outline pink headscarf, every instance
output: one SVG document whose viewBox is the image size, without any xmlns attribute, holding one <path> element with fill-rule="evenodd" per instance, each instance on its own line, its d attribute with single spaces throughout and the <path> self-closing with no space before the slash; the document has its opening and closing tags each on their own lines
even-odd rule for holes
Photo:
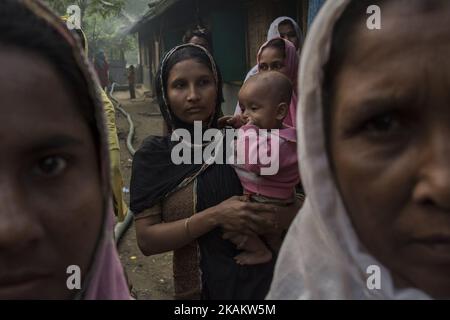
<svg viewBox="0 0 450 320">
<path fill-rule="evenodd" d="M 127 300 L 131 299 L 127 284 L 125 278 L 123 268 L 120 262 L 113 238 L 113 222 L 112 197 L 110 186 L 109 154 L 107 132 L 105 125 L 104 114 L 104 110 L 100 94 L 100 86 L 91 66 L 82 50 L 69 30 L 65 27 L 60 18 L 48 9 L 41 1 L 35 0 L 22 0 L 19 2 L 26 7 L 34 14 L 45 21 L 50 27 L 61 35 L 72 49 L 72 53 L 75 60 L 89 87 L 89 95 L 93 105 L 92 109 L 96 122 L 96 133 L 99 137 L 100 142 L 100 164 L 103 199 L 103 212 L 97 212 L 92 214 L 102 214 L 103 219 L 103 223 L 97 239 L 95 250 L 92 256 L 88 272 L 82 284 L 82 289 L 75 297 L 75 299 L 102 300 Z"/>
<path fill-rule="evenodd" d="M 264 49 L 273 41 L 278 39 L 283 41 L 285 45 L 285 58 L 284 63 L 287 68 L 287 75 L 292 82 L 293 86 L 293 93 L 289 109 L 289 112 L 287 116 L 284 120 L 284 124 L 295 128 L 296 126 L 297 95 L 297 80 L 299 61 L 296 49 L 294 45 L 289 41 L 279 37 L 268 41 L 262 45 L 258 52 L 257 59 L 258 67 L 260 62 L 260 57 Z"/>
<path fill-rule="evenodd" d="M 130 300 L 131 298 L 127 284 L 124 275 L 124 271 L 118 256 L 116 246 L 113 237 L 113 212 L 111 206 L 106 215 L 106 223 L 105 223 L 102 237 L 99 239 L 99 243 L 90 272 L 90 278 L 85 280 L 86 290 L 82 298 L 86 300 Z"/>
<path fill-rule="evenodd" d="M 284 63 L 288 70 L 286 75 L 292 81 L 294 88 L 295 92 L 297 88 L 297 77 L 298 71 L 299 61 L 295 46 L 289 41 L 279 37 L 270 40 L 264 43 L 260 48 L 257 55 L 257 62 L 259 67 L 260 59 L 263 50 L 271 43 L 276 40 L 282 40 L 285 44 L 285 58 Z"/>
</svg>

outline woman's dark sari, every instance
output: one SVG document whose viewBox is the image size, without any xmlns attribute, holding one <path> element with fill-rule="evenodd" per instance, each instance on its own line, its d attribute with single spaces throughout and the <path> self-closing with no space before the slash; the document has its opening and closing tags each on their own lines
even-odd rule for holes
<svg viewBox="0 0 450 320">
<path fill-rule="evenodd" d="M 196 212 L 201 212 L 206 209 L 216 205 L 233 196 L 242 195 L 243 190 L 239 180 L 232 167 L 226 164 L 187 164 L 175 165 L 171 159 L 172 148 L 179 142 L 174 142 L 168 137 L 151 137 L 147 139 L 135 156 L 133 163 L 133 171 L 130 189 L 131 193 L 131 209 L 136 214 L 151 207 L 177 190 L 196 179 L 194 194 L 196 195 Z M 227 240 L 222 239 L 222 231 L 219 227 L 197 239 L 200 250 L 200 266 L 202 273 L 202 299 L 264 299 L 269 289 L 274 268 L 275 259 L 268 263 L 254 266 L 241 266 L 236 263 L 234 258 L 239 252 L 234 244 Z M 205 49 L 195 45 L 187 44 L 175 48 L 166 55 L 161 65 L 157 82 L 156 90 L 161 111 L 170 131 L 181 128 L 186 129 L 193 135 L 194 130 L 193 126 L 183 123 L 171 112 L 166 99 L 166 84 L 168 71 L 166 65 L 173 54 L 177 51 L 187 47 L 207 57 L 216 80 L 218 94 L 215 113 L 208 126 L 203 129 L 217 128 L 217 120 L 221 112 L 220 106 L 222 99 L 221 88 L 222 84 L 213 59 Z"/>
<path fill-rule="evenodd" d="M 201 255 L 201 259 L 200 263 L 202 272 L 203 289 L 202 294 L 204 299 L 264 299 L 269 289 L 272 277 L 275 258 L 269 263 L 251 266 L 239 266 L 233 258 L 240 253 L 235 245 L 228 240 L 222 240 L 222 230 L 217 228 L 198 239 Z M 238 178 L 233 169 L 230 165 L 222 164 L 217 164 L 211 166 L 197 178 L 197 212 L 200 212 L 210 207 L 214 206 L 231 197 L 237 195 L 242 195 L 242 187 Z"/>
</svg>

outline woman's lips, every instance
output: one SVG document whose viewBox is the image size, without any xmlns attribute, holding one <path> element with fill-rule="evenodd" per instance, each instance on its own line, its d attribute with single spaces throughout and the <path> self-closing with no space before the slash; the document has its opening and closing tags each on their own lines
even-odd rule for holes
<svg viewBox="0 0 450 320">
<path fill-rule="evenodd" d="M 444 235 L 435 235 L 431 236 L 428 236 L 416 238 L 412 241 L 412 244 L 419 246 L 421 250 L 423 250 L 428 254 L 437 258 L 446 260 L 450 262 L 450 236 Z"/>
<path fill-rule="evenodd" d="M 191 108 L 187 108 L 186 112 L 189 113 L 198 113 L 203 111 L 203 108 L 201 107 L 189 107 Z"/>
<path fill-rule="evenodd" d="M 449 236 L 443 235 L 434 235 L 436 236 L 431 236 L 421 237 L 416 239 L 415 242 L 427 243 L 432 244 L 450 244 L 450 234 Z"/>
</svg>

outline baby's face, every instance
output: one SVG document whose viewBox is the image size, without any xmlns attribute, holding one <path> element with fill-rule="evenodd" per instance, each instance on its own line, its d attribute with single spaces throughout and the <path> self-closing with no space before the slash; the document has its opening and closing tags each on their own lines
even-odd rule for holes
<svg viewBox="0 0 450 320">
<path fill-rule="evenodd" d="M 276 129 L 280 128 L 284 115 L 281 115 L 279 108 L 280 103 L 279 98 L 271 94 L 257 83 L 252 82 L 245 85 L 239 93 L 239 103 L 244 119 L 250 124 L 252 124 L 262 129 Z"/>
</svg>

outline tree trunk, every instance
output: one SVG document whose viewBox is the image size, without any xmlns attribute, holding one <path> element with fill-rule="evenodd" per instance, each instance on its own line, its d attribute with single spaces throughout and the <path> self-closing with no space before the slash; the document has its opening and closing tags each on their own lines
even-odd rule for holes
<svg viewBox="0 0 450 320">
<path fill-rule="evenodd" d="M 88 0 L 78 0 L 78 4 L 80 8 L 81 14 L 81 25 L 84 26 L 84 19 L 85 15 L 88 5 Z"/>
</svg>

